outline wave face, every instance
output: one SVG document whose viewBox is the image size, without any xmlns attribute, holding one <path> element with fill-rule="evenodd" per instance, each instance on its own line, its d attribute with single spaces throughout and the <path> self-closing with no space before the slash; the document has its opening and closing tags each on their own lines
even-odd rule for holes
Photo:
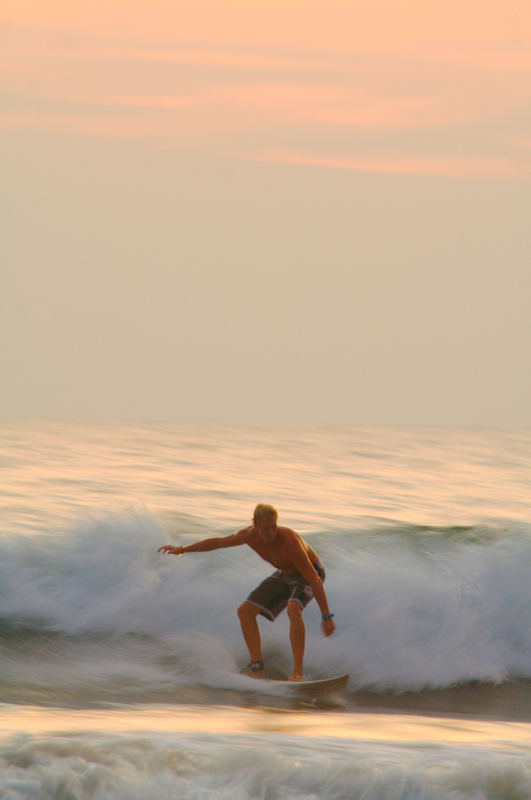
<svg viewBox="0 0 531 800">
<path fill-rule="evenodd" d="M 236 615 L 237 605 L 272 569 L 246 547 L 175 557 L 159 555 L 156 548 L 169 540 L 158 518 L 148 513 L 131 512 L 87 519 L 64 533 L 0 538 L 0 623 L 2 627 L 2 683 L 5 690 L 48 691 L 81 689 L 110 696 L 133 688 L 142 693 L 196 685 L 240 688 L 238 667 L 247 660 Z M 327 568 L 326 594 L 336 615 L 337 631 L 329 640 L 320 635 L 318 606 L 313 602 L 307 609 L 307 674 L 316 677 L 350 671 L 353 689 L 400 692 L 445 687 L 476 681 L 502 682 L 510 679 L 531 678 L 531 528 L 522 523 L 509 527 L 424 528 L 413 526 L 323 530 L 307 536 Z M 285 613 L 274 623 L 260 622 L 269 672 L 278 677 L 290 668 L 287 619 Z M 188 516 L 174 520 L 173 540 L 183 542 L 195 540 L 206 521 Z"/>
</svg>

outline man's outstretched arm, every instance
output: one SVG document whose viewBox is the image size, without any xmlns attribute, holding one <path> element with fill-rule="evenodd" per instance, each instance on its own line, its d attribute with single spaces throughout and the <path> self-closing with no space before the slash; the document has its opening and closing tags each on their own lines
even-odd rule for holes
<svg viewBox="0 0 531 800">
<path fill-rule="evenodd" d="M 224 537 L 217 537 L 201 540 L 190 545 L 184 546 L 164 545 L 159 548 L 157 552 L 167 553 L 177 555 L 181 555 L 188 552 L 205 552 L 228 547 L 238 546 L 246 543 L 246 535 L 247 531 L 244 530 L 234 534 Z"/>
</svg>

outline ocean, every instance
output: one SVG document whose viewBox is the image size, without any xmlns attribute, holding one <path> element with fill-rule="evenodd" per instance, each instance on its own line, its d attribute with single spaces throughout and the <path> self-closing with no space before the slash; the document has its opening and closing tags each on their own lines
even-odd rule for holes
<svg viewBox="0 0 531 800">
<path fill-rule="evenodd" d="M 0 650 L 0 797 L 9 800 L 49 799 L 214 798 L 280 800 L 530 800 L 531 783 L 531 431 L 508 430 L 187 424 L 5 420 L 0 422 Z M 187 544 L 204 537 L 227 535 L 247 525 L 258 501 L 276 505 L 280 523 L 299 531 L 316 549 L 328 573 L 325 586 L 338 630 L 330 639 L 321 636 L 316 602 L 307 607 L 306 677 L 317 678 L 350 672 L 348 688 L 336 697 L 312 704 L 279 687 L 240 676 L 237 670 L 248 661 L 236 614 L 237 605 L 273 569 L 246 547 L 173 557 L 156 553 L 162 543 Z M 286 613 L 274 622 L 260 621 L 267 675 L 285 678 L 291 666 Z"/>
</svg>

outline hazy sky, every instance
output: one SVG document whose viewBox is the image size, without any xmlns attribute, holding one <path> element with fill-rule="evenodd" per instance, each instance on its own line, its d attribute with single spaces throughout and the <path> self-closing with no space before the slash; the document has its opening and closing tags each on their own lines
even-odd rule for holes
<svg viewBox="0 0 531 800">
<path fill-rule="evenodd" d="M 529 0 L 349 0 L 64 0 L 7 0 L 0 17 L 2 177 L 1 416 L 386 424 L 531 426 L 531 10 Z"/>
</svg>

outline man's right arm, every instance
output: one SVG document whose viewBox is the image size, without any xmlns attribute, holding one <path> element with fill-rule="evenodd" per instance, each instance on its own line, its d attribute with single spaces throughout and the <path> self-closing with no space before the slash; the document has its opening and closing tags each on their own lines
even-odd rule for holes
<svg viewBox="0 0 531 800">
<path fill-rule="evenodd" d="M 201 540 L 190 545 L 184 546 L 165 545 L 159 548 L 157 552 L 167 553 L 177 555 L 190 552 L 206 552 L 218 549 L 242 545 L 246 543 L 249 529 L 244 529 L 235 534 L 224 537 L 217 537 Z"/>
</svg>

